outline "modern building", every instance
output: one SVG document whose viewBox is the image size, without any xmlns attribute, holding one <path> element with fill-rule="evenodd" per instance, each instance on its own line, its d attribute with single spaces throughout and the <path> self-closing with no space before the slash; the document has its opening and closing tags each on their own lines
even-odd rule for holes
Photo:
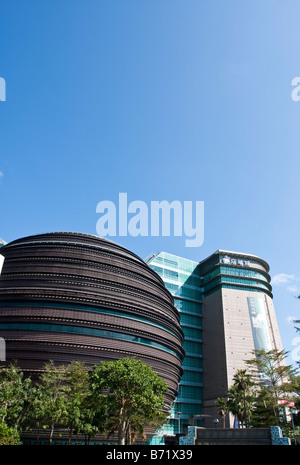
<svg viewBox="0 0 300 465">
<path fill-rule="evenodd" d="M 151 268 L 163 279 L 166 287 L 172 294 L 174 298 L 174 303 L 180 314 L 180 322 L 184 335 L 184 340 L 183 345 L 185 352 L 185 356 L 182 367 L 184 372 L 179 385 L 179 392 L 170 413 L 170 419 L 168 424 L 157 433 L 156 441 L 162 443 L 164 435 L 173 435 L 182 431 L 183 425 L 188 424 L 190 415 L 202 414 L 203 390 L 203 370 L 202 347 L 202 307 L 201 276 L 198 262 L 193 261 L 172 255 L 168 253 L 162 252 L 158 254 L 150 256 L 146 261 Z M 195 424 L 201 424 L 199 418 Z"/>
<path fill-rule="evenodd" d="M 72 360 L 83 361 L 88 367 L 103 361 L 108 361 L 126 357 L 133 357 L 142 360 L 153 368 L 168 385 L 168 390 L 165 394 L 166 410 L 170 407 L 177 394 L 178 383 L 182 373 L 181 365 L 184 356 L 182 331 L 179 320 L 179 314 L 173 303 L 173 298 L 160 277 L 140 258 L 125 248 L 97 236 L 77 233 L 58 232 L 31 236 L 10 242 L 1 248 L 1 253 L 5 258 L 0 281 L 0 335 L 6 342 L 6 361 L 17 360 L 24 373 L 33 376 L 42 372 L 45 363 L 51 360 L 58 364 L 66 364 Z"/>
<path fill-rule="evenodd" d="M 167 288 L 173 295 L 175 306 L 179 309 L 181 326 L 184 333 L 184 347 L 186 354 L 182 365 L 184 372 L 179 385 L 179 394 L 171 411 L 171 419 L 167 429 L 157 432 L 157 441 L 161 440 L 163 434 L 177 434 L 182 427 L 191 422 L 190 415 L 194 416 L 194 426 L 214 426 L 214 421 L 218 420 L 218 413 L 215 405 L 217 397 L 223 397 L 231 386 L 236 370 L 246 368 L 245 360 L 253 358 L 253 351 L 259 349 L 274 349 L 283 350 L 272 299 L 272 289 L 270 284 L 269 265 L 263 260 L 253 255 L 219 250 L 199 263 L 162 252 L 149 257 L 146 261 L 152 269 L 158 273 L 164 281 Z M 228 417 L 227 426 L 233 425 Z"/>
<path fill-rule="evenodd" d="M 245 368 L 245 360 L 252 358 L 255 349 L 274 349 L 283 350 L 273 304 L 268 263 L 258 257 L 248 254 L 219 250 L 200 262 L 187 259 L 165 252 L 154 254 L 144 261 L 132 252 L 110 241 L 89 234 L 58 232 L 27 237 L 2 245 L 0 250 L 4 260 L 0 282 L 0 335 L 6 342 L 7 361 L 16 360 L 24 371 L 32 374 L 41 372 L 45 362 L 67 363 L 78 359 L 91 367 L 103 360 L 113 360 L 124 357 L 136 357 L 148 364 L 166 381 L 168 388 L 165 398 L 166 408 L 169 412 L 169 422 L 158 431 L 150 443 L 163 444 L 164 437 L 184 433 L 186 425 L 213 427 L 217 418 L 216 401 L 218 397 L 223 397 L 231 386 L 236 370 Z M 232 427 L 232 419 L 228 417 L 226 426 Z"/>
<path fill-rule="evenodd" d="M 204 388 L 203 393 L 203 414 L 208 415 L 206 424 L 212 426 L 212 420 L 218 418 L 215 403 L 216 399 L 223 396 L 231 386 L 233 377 L 237 370 L 246 368 L 245 360 L 253 359 L 255 350 L 283 350 L 272 298 L 272 288 L 270 284 L 269 265 L 262 259 L 253 255 L 219 250 L 199 264 L 202 279 L 203 341 Z M 233 426 L 232 422 L 227 419 L 227 426 Z"/>
</svg>

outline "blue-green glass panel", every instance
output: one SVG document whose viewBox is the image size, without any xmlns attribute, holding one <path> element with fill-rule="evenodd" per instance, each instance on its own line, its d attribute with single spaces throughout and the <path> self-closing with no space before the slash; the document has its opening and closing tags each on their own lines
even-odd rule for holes
<svg viewBox="0 0 300 465">
<path fill-rule="evenodd" d="M 149 340 L 145 338 L 130 335 L 111 331 L 97 329 L 55 324 L 26 323 L 2 323 L 0 326 L 0 330 L 13 330 L 36 331 L 40 331 L 61 332 L 81 334 L 89 335 L 107 338 L 119 339 L 151 346 L 167 352 L 179 358 L 178 354 L 174 351 L 165 346 L 154 341 Z"/>
</svg>

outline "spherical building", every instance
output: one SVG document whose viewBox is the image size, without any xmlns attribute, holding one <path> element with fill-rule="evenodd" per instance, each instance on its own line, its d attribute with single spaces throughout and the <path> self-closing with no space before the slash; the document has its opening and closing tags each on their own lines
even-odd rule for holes
<svg viewBox="0 0 300 465">
<path fill-rule="evenodd" d="M 179 314 L 173 303 L 173 298 L 158 275 L 139 257 L 125 248 L 99 237 L 80 233 L 59 232 L 31 236 L 13 241 L 1 247 L 4 262 L 0 280 L 0 336 L 6 340 L 6 361 L 16 360 L 25 373 L 38 374 L 49 360 L 63 364 L 76 360 L 92 366 L 102 361 L 108 361 L 126 357 L 135 357 L 150 365 L 167 383 L 169 390 L 165 397 L 166 405 L 170 406 L 176 395 L 181 373 L 181 365 L 184 354 L 182 346 L 183 336 L 179 321 Z"/>
</svg>

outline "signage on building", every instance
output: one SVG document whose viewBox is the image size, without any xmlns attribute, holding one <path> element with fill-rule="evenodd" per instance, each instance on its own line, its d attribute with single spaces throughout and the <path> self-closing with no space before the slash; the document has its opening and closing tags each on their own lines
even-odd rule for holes
<svg viewBox="0 0 300 465">
<path fill-rule="evenodd" d="M 288 407 L 295 407 L 295 402 L 287 400 L 288 399 L 280 399 L 276 402 L 280 405 L 286 405 Z"/>
<path fill-rule="evenodd" d="M 255 350 L 264 350 L 268 351 L 272 348 L 269 334 L 267 316 L 265 306 L 263 299 L 254 297 L 247 297 L 248 306 L 251 323 Z"/>
<path fill-rule="evenodd" d="M 232 258 L 228 256 L 223 256 L 221 260 L 222 263 L 227 264 L 242 266 L 249 266 L 251 265 L 250 260 L 246 260 L 237 258 Z"/>
</svg>

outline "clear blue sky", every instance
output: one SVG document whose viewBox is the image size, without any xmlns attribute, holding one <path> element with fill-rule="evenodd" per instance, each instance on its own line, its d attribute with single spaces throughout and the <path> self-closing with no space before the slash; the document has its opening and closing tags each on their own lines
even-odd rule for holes
<svg viewBox="0 0 300 465">
<path fill-rule="evenodd" d="M 0 237 L 8 241 L 34 233 L 63 230 L 96 234 L 96 206 L 102 199 L 117 202 L 119 192 L 127 192 L 129 201 L 142 200 L 148 203 L 152 200 L 201 200 L 205 202 L 205 239 L 202 248 L 185 248 L 184 238 L 126 237 L 111 238 L 145 258 L 152 252 L 163 250 L 195 260 L 201 260 L 219 248 L 250 253 L 260 256 L 270 263 L 272 276 L 287 274 L 274 282 L 274 301 L 285 350 L 293 351 L 297 334 L 289 318 L 300 318 L 300 301 L 295 298 L 300 292 L 299 227 L 300 103 L 291 99 L 291 80 L 300 74 L 300 35 L 299 28 L 300 4 L 298 0 L 226 0 L 87 0 L 0 0 L 0 76 L 7 82 L 6 102 L 0 102 Z"/>
</svg>

